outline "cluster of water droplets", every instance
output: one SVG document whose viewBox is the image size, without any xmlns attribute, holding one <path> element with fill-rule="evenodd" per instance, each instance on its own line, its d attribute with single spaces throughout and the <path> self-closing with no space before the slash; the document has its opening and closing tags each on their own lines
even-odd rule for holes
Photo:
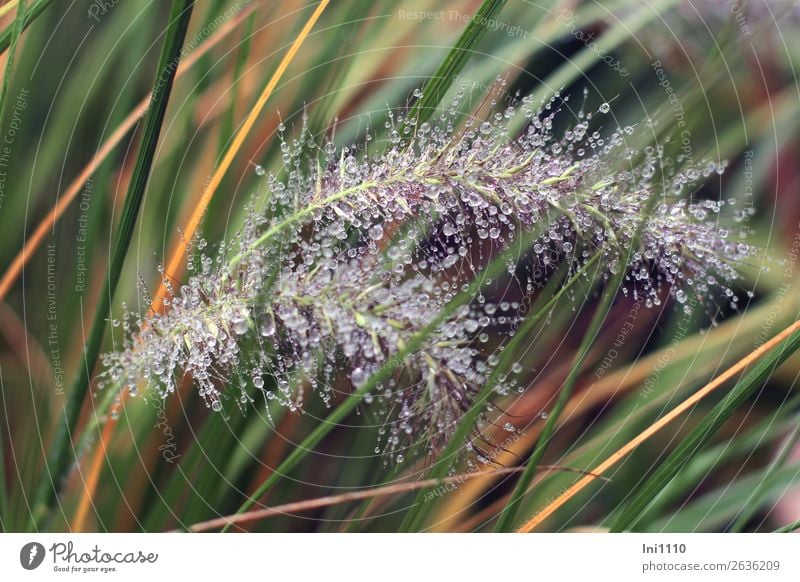
<svg viewBox="0 0 800 582">
<path fill-rule="evenodd" d="M 557 267 L 566 263 L 573 273 L 598 252 L 609 272 L 628 269 L 627 290 L 655 305 L 671 294 L 681 304 L 690 293 L 704 298 L 714 286 L 729 296 L 737 265 L 752 253 L 748 246 L 730 242 L 716 224 L 724 202 L 685 200 L 703 178 L 722 169 L 718 166 L 674 168 L 659 147 L 633 151 L 625 141 L 634 128 L 619 128 L 606 134 L 590 128 L 611 110 L 605 103 L 594 114 L 578 111 L 568 131 L 554 131 L 555 101 L 537 105 L 527 96 L 518 106 L 460 125 L 456 104 L 424 124 L 389 113 L 384 145 L 369 136 L 362 147 L 337 150 L 330 142 L 317 146 L 305 130 L 291 145 L 281 137 L 285 170 L 281 178 L 256 169 L 268 181 L 270 196 L 265 211 L 251 210 L 246 226 L 211 258 L 201 248 L 191 261 L 191 278 L 172 297 L 165 313 L 134 322 L 123 350 L 105 355 L 104 381 L 134 390 L 139 385 L 155 387 L 166 397 L 188 375 L 211 407 L 218 411 L 235 390 L 237 401 L 248 403 L 253 386 L 269 399 L 301 412 L 309 391 L 329 406 L 358 389 L 363 403 L 383 419 L 376 451 L 400 460 L 411 443 L 433 453 L 446 442 L 499 361 L 496 338 L 512 336 L 534 293 Z M 476 296 L 471 302 L 437 319 L 502 250 L 530 231 L 537 234 L 527 253 L 508 262 L 507 277 L 518 279 L 522 298 Z M 493 385 L 497 398 L 524 390 L 517 362 Z M 380 382 L 372 381 L 374 373 L 388 366 L 392 371 Z M 424 335 L 419 332 L 436 320 L 432 330 Z"/>
</svg>

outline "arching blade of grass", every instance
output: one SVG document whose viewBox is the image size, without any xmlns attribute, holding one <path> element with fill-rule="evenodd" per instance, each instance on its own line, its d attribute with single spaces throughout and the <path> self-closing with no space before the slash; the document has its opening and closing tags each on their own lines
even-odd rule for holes
<svg viewBox="0 0 800 582">
<path fill-rule="evenodd" d="M 425 86 L 422 97 L 414 103 L 408 115 L 407 119 L 416 119 L 419 124 L 430 118 L 438 104 L 448 91 L 458 74 L 472 55 L 472 48 L 476 45 L 489 29 L 486 23 L 496 18 L 507 0 L 485 0 L 482 4 L 456 43 L 431 79 Z"/>
<path fill-rule="evenodd" d="M 149 109 L 145 118 L 141 146 L 137 157 L 119 225 L 113 252 L 96 311 L 76 380 L 66 402 L 48 457 L 45 468 L 46 475 L 42 477 L 36 497 L 34 519 L 37 525 L 54 506 L 73 461 L 73 432 L 78 422 L 82 405 L 88 391 L 95 364 L 99 354 L 110 308 L 116 289 L 145 192 L 180 56 L 180 52 L 191 16 L 194 0 L 174 0 L 169 19 Z"/>
</svg>

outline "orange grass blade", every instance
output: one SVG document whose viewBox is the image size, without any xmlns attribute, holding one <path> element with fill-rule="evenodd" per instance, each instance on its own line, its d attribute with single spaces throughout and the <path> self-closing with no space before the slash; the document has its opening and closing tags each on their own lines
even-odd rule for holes
<svg viewBox="0 0 800 582">
<path fill-rule="evenodd" d="M 663 417 L 658 420 L 594 468 L 585 476 L 565 491 L 522 525 L 516 532 L 523 533 L 530 532 L 594 480 L 599 475 L 603 474 L 656 433 L 732 378 L 742 372 L 748 367 L 800 329 L 800 319 L 740 360 L 692 395 Z"/>
<path fill-rule="evenodd" d="M 212 178 L 183 230 L 182 240 L 175 245 L 166 272 L 172 274 L 177 273 L 184 259 L 185 249 L 183 242 L 193 238 L 211 199 L 226 172 L 278 83 L 304 41 L 328 4 L 330 0 L 322 0 L 313 13 L 284 57 L 226 152 L 224 158 L 216 169 Z M 118 417 L 118 411 L 126 398 L 127 392 L 123 392 L 119 401 L 113 405 L 111 413 L 104 427 L 99 444 L 93 454 L 82 496 L 74 517 L 72 527 L 73 531 L 83 531 L 94 494 L 98 484 L 105 452 L 116 424 L 114 417 Z M 162 309 L 167 293 L 167 288 L 162 281 L 150 307 L 154 313 Z"/>
<path fill-rule="evenodd" d="M 6 4 L 0 7 L 0 19 L 4 16 L 18 5 L 18 0 L 11 0 Z"/>
<path fill-rule="evenodd" d="M 291 62 L 313 27 L 329 3 L 329 0 L 322 0 L 304 26 L 284 57 L 242 125 L 215 171 L 185 226 L 180 240 L 175 244 L 165 271 L 170 277 L 176 278 L 181 269 L 186 253 L 185 242 L 192 240 L 209 204 L 226 173 L 243 144 L 245 139 L 257 121 L 266 103 Z M 163 301 L 169 292 L 162 279 L 151 305 L 153 313 L 159 313 L 164 307 Z"/>
<path fill-rule="evenodd" d="M 20 275 L 22 270 L 39 246 L 83 188 L 85 184 L 107 157 L 143 116 L 147 109 L 150 99 L 149 95 L 142 99 L 104 143 L 78 176 L 72 181 L 55 206 L 37 226 L 33 233 L 25 242 L 22 248 L 5 271 L 0 282 L 0 300 L 4 299 Z M 256 3 L 252 3 L 230 20 L 218 28 L 213 35 L 197 47 L 179 66 L 176 76 L 177 79 L 196 63 L 199 59 L 237 27 L 256 7 Z"/>
</svg>

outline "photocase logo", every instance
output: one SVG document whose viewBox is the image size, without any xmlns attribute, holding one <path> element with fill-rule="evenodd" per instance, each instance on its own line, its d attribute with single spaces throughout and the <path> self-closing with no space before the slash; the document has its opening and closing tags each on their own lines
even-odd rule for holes
<svg viewBox="0 0 800 582">
<path fill-rule="evenodd" d="M 45 549 L 43 545 L 37 542 L 30 542 L 23 546 L 20 552 L 20 562 L 23 568 L 27 570 L 33 570 L 40 566 L 45 557 Z"/>
</svg>

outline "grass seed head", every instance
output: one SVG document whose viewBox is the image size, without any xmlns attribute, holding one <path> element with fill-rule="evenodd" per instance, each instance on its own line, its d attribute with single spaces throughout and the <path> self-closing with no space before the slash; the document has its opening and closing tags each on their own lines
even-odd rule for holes
<svg viewBox="0 0 800 582">
<path fill-rule="evenodd" d="M 384 148 L 368 137 L 363 148 L 334 148 L 330 142 L 318 147 L 305 130 L 293 144 L 283 143 L 285 177 L 268 176 L 270 198 L 264 211 L 252 209 L 244 228 L 212 258 L 202 250 L 191 261 L 192 277 L 170 300 L 167 312 L 138 321 L 122 350 L 105 355 L 104 383 L 133 389 L 141 383 L 166 398 L 188 374 L 209 406 L 218 411 L 233 392 L 242 405 L 251 400 L 251 387 L 292 410 L 302 410 L 309 391 L 333 407 L 338 393 L 360 388 L 384 365 L 397 370 L 362 399 L 385 420 L 377 450 L 398 460 L 410 443 L 432 452 L 443 446 L 500 359 L 491 350 L 510 337 L 525 314 L 525 301 L 478 297 L 442 322 L 419 349 L 398 363 L 395 358 L 412 337 L 438 314 L 492 259 L 525 231 L 536 229 L 541 233 L 525 257 L 508 264 L 509 278 L 519 279 L 519 287 L 532 295 L 555 268 L 566 263 L 573 273 L 597 252 L 609 273 L 627 268 L 626 290 L 651 306 L 670 296 L 681 305 L 692 295 L 705 299 L 713 290 L 732 297 L 738 267 L 753 253 L 749 245 L 732 241 L 718 223 L 727 203 L 709 200 L 689 200 L 702 180 L 721 171 L 720 165 L 678 167 L 664 155 L 662 146 L 637 150 L 627 145 L 634 128 L 595 129 L 611 108 L 604 104 L 595 114 L 578 112 L 570 129 L 558 133 L 553 127 L 558 112 L 550 102 L 540 109 L 527 97 L 520 105 L 459 127 L 456 105 L 422 125 L 389 114 Z M 495 389 L 499 397 L 523 389 L 513 374 L 503 374 Z"/>
</svg>

